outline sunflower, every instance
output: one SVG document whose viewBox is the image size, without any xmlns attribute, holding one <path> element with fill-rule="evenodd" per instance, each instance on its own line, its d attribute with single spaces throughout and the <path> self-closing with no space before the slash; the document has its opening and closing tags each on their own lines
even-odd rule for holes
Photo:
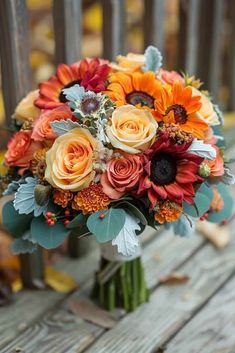
<svg viewBox="0 0 235 353">
<path fill-rule="evenodd" d="M 144 167 L 145 173 L 140 182 L 138 193 L 142 197 L 146 191 L 153 210 L 156 206 L 158 201 L 165 200 L 169 200 L 181 205 L 183 201 L 185 201 L 192 204 L 195 194 L 194 183 L 204 180 L 198 175 L 199 166 L 203 159 L 203 158 L 187 152 L 188 149 L 192 142 L 187 142 L 180 144 L 176 144 L 169 139 L 167 135 L 163 135 L 157 139 L 157 140 L 145 154 L 145 165 Z"/>
<path fill-rule="evenodd" d="M 178 124 L 183 131 L 190 133 L 195 137 L 200 139 L 204 139 L 204 134 L 208 127 L 207 123 L 202 120 L 197 113 L 201 107 L 201 96 L 193 96 L 192 92 L 192 88 L 188 86 L 184 87 L 179 81 L 175 81 L 172 87 L 169 90 L 169 86 L 163 85 L 158 92 L 159 93 L 155 100 L 155 106 L 157 118 L 158 121 L 162 121 L 165 123 L 169 123 Z"/>
<path fill-rule="evenodd" d="M 38 107 L 42 109 L 52 109 L 64 104 L 67 100 L 63 91 L 64 88 L 68 88 L 78 84 L 82 86 L 87 90 L 95 92 L 102 92 L 105 88 L 105 81 L 110 70 L 110 68 L 105 62 L 100 60 L 96 58 L 90 59 L 85 59 L 71 65 L 59 64 L 57 68 L 56 74 L 47 81 L 42 82 L 39 86 L 39 97 L 36 99 L 35 104 Z"/>
<path fill-rule="evenodd" d="M 154 114 L 154 105 L 156 97 L 159 95 L 159 91 L 161 87 L 161 82 L 156 79 L 154 72 L 139 73 L 141 72 L 127 73 L 120 72 L 111 75 L 109 79 L 110 83 L 107 88 L 106 94 L 116 103 L 116 106 L 122 106 L 120 105 L 130 104 L 136 106 L 137 108 L 141 108 L 149 110 Z"/>
</svg>

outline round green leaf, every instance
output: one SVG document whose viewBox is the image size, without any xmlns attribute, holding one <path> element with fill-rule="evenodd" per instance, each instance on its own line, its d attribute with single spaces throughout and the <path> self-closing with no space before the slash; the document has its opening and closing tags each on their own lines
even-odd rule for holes
<svg viewBox="0 0 235 353">
<path fill-rule="evenodd" d="M 101 243 L 109 241 L 115 238 L 119 233 L 123 227 L 125 222 L 125 211 L 121 209 L 111 208 L 109 210 L 101 211 L 95 213 L 90 215 L 87 221 L 87 226 L 90 232 L 95 235 L 96 239 Z M 104 218 L 101 219 L 99 215 L 104 214 Z"/>
<path fill-rule="evenodd" d="M 229 191 L 227 187 L 224 184 L 220 183 L 217 186 L 219 192 L 223 198 L 224 202 L 224 206 L 222 210 L 219 212 L 210 212 L 208 217 L 208 221 L 215 223 L 219 223 L 222 221 L 230 218 L 232 214 L 233 208 L 233 199 L 229 193 Z"/>
<path fill-rule="evenodd" d="M 205 195 L 203 193 L 199 192 L 197 192 L 195 197 L 194 199 L 194 203 L 195 204 L 191 205 L 185 202 L 183 204 L 183 208 L 185 213 L 193 217 L 200 217 L 206 212 L 207 212 L 210 207 L 211 200 Z"/>
<path fill-rule="evenodd" d="M 120 205 L 125 209 L 127 210 L 132 214 L 138 218 L 140 222 L 144 225 L 147 225 L 148 223 L 145 217 L 141 211 L 136 206 L 129 202 L 125 200 L 124 201 L 120 201 L 118 204 L 119 207 Z"/>
<path fill-rule="evenodd" d="M 70 230 L 66 228 L 62 222 L 60 221 L 56 222 L 54 226 L 50 226 L 45 222 L 45 218 L 43 217 L 36 217 L 38 218 L 34 218 L 31 224 L 31 229 L 32 239 L 36 242 L 43 247 L 47 249 L 52 249 L 58 247 L 65 239 L 69 234 Z"/>
<path fill-rule="evenodd" d="M 33 217 L 33 213 L 27 214 L 19 214 L 15 209 L 13 203 L 13 201 L 9 201 L 4 205 L 2 213 L 3 225 L 6 230 L 15 238 L 18 238 L 22 236 L 30 227 L 30 223 Z"/>
</svg>

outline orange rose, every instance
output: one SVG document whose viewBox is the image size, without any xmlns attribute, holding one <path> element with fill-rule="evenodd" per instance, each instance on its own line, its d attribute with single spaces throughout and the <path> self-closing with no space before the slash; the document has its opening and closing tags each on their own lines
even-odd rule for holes
<svg viewBox="0 0 235 353">
<path fill-rule="evenodd" d="M 222 176 L 224 173 L 224 162 L 222 157 L 220 153 L 220 149 L 216 146 L 215 145 L 212 147 L 216 149 L 216 158 L 213 160 L 207 160 L 204 162 L 208 164 L 210 168 L 210 176 L 217 177 Z"/>
<path fill-rule="evenodd" d="M 136 154 L 149 148 L 155 140 L 156 132 L 158 124 L 154 119 L 149 111 L 141 109 L 139 109 L 132 105 L 127 105 L 116 108 L 113 113 L 110 121 L 110 125 L 107 125 L 106 132 L 110 141 L 113 146 L 124 151 L 132 154 Z"/>
<path fill-rule="evenodd" d="M 41 110 L 34 105 L 34 101 L 38 98 L 39 92 L 38 94 L 38 90 L 33 90 L 35 91 L 32 91 L 24 98 L 20 101 L 15 110 L 14 114 L 14 118 L 21 123 L 22 123 L 26 120 L 30 119 L 30 118 L 34 120 L 35 119 L 39 116 Z"/>
<path fill-rule="evenodd" d="M 76 128 L 57 138 L 51 148 L 46 155 L 46 161 L 47 167 L 45 173 L 46 180 L 53 186 L 63 190 L 78 191 L 89 186 L 94 177 L 95 173 L 93 169 L 93 161 L 94 149 L 96 148 L 97 142 L 88 130 L 83 128 Z"/>
<path fill-rule="evenodd" d="M 128 53 L 126 56 L 118 55 L 116 59 L 117 60 L 117 64 L 115 63 L 111 63 L 110 66 L 111 66 L 113 70 L 118 71 L 129 72 L 140 71 L 141 67 L 144 65 L 145 61 L 144 55 L 140 54 L 138 54 Z"/>
<path fill-rule="evenodd" d="M 31 160 L 33 157 L 34 151 L 35 153 L 38 149 L 42 148 L 42 144 L 39 142 L 34 142 L 31 138 L 31 131 L 25 130 L 24 131 L 20 131 L 14 134 L 10 141 L 9 142 L 7 148 L 8 148 L 7 152 L 5 156 L 5 161 L 8 167 L 9 166 L 14 166 L 28 168 Z"/>
<path fill-rule="evenodd" d="M 132 155 L 124 152 L 122 152 L 120 157 L 114 158 L 109 161 L 106 166 L 108 170 L 102 174 L 100 182 L 103 188 L 104 193 L 112 199 L 118 199 L 128 192 L 136 188 L 143 171 L 143 167 L 140 156 L 136 155 Z"/>
<path fill-rule="evenodd" d="M 36 141 L 50 140 L 54 140 L 58 137 L 57 136 L 54 132 L 50 124 L 52 121 L 59 120 L 64 120 L 68 119 L 72 117 L 72 113 L 69 108 L 68 106 L 64 105 L 59 107 L 52 110 L 47 110 L 42 113 L 39 117 L 39 118 L 35 120 L 32 134 L 32 138 Z"/>
<path fill-rule="evenodd" d="M 183 85 L 185 85 L 185 81 L 183 77 L 177 72 L 173 70 L 172 71 L 168 71 L 163 69 L 161 69 L 159 74 L 158 77 L 159 79 L 165 83 L 172 85 L 177 80 Z"/>
</svg>

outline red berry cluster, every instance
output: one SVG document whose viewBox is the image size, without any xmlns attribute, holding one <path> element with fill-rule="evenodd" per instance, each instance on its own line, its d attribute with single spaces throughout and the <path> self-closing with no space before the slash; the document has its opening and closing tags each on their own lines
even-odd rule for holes
<svg viewBox="0 0 235 353">
<path fill-rule="evenodd" d="M 68 225 L 70 222 L 70 220 L 66 217 L 69 217 L 71 215 L 70 210 L 65 210 L 64 215 L 62 216 L 58 216 L 54 213 L 50 212 L 48 212 L 45 214 L 46 222 L 49 226 L 54 226 L 58 219 L 63 219 L 63 221 L 64 225 Z"/>
</svg>

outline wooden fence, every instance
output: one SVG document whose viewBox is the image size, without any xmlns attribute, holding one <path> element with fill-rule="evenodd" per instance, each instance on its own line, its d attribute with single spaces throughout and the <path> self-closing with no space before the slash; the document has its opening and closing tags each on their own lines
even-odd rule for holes
<svg viewBox="0 0 235 353">
<path fill-rule="evenodd" d="M 178 0 L 179 6 L 179 32 L 175 67 L 189 73 L 198 75 L 213 94 L 216 99 L 224 79 L 228 84 L 229 99 L 225 108 L 235 109 L 235 0 Z M 0 0 L 0 46 L 2 81 L 6 117 L 6 121 L 10 124 L 12 114 L 16 105 L 31 88 L 31 70 L 29 62 L 29 38 L 27 9 L 25 0 Z M 82 20 L 82 0 L 54 0 L 53 7 L 54 30 L 55 36 L 55 62 L 71 63 L 78 60 L 81 56 Z M 103 13 L 103 58 L 113 60 L 118 53 L 127 53 L 126 42 L 126 21 L 125 0 L 100 0 Z M 164 53 L 165 47 L 165 38 L 166 8 L 167 0 L 142 0 L 144 4 L 143 29 L 144 37 L 143 48 L 150 44 L 155 45 Z M 34 275 L 31 267 L 38 268 L 36 276 L 40 277 L 41 261 L 39 254 L 22 257 L 24 285 L 30 286 Z M 226 33 L 226 44 L 224 41 Z"/>
</svg>

